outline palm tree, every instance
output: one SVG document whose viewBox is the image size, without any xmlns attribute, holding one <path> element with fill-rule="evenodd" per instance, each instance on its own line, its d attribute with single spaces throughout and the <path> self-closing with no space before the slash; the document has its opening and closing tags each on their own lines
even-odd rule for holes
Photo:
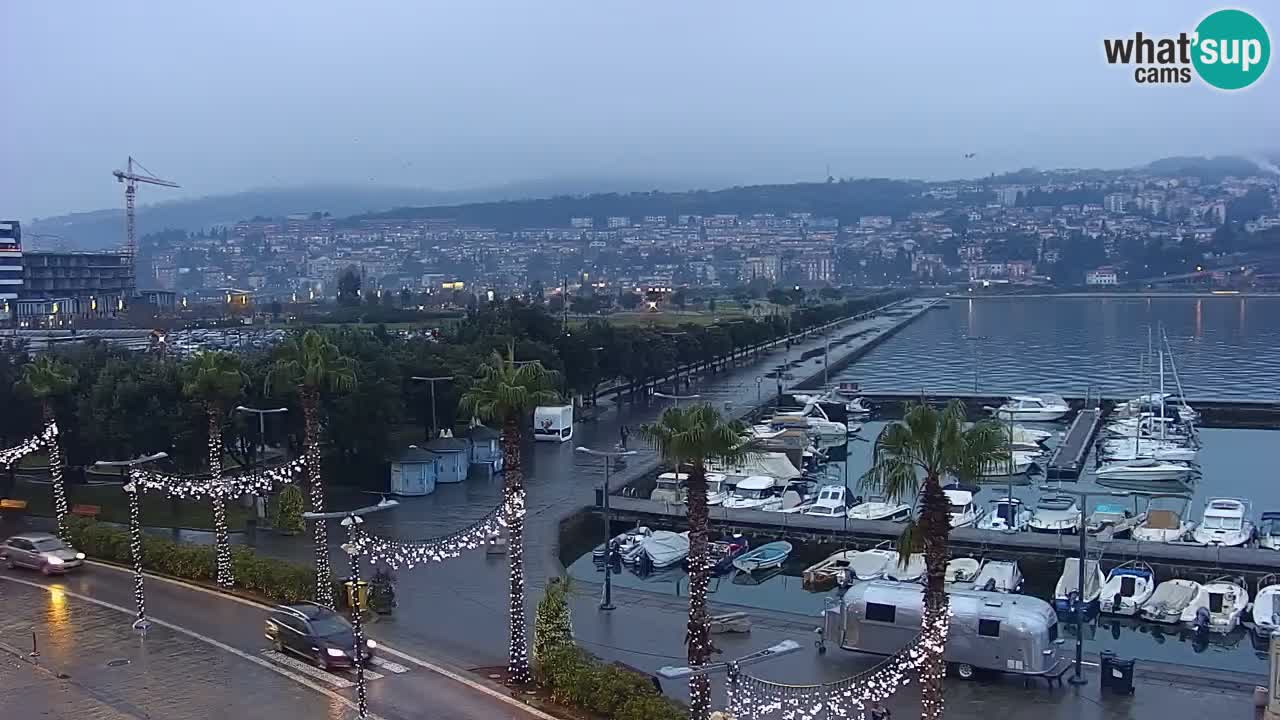
<svg viewBox="0 0 1280 720">
<path fill-rule="evenodd" d="M 46 354 L 38 357 L 24 366 L 22 378 L 18 383 L 40 401 L 45 428 L 56 421 L 53 400 L 64 395 L 74 387 L 77 377 L 76 369 L 59 358 Z M 59 535 L 65 539 L 68 531 L 66 520 L 68 504 L 63 477 L 63 470 L 59 437 L 55 435 L 46 447 L 54 495 L 54 503 Z"/>
<path fill-rule="evenodd" d="M 510 593 L 508 680 L 513 684 L 526 684 L 532 680 L 529 665 L 524 590 L 523 543 L 523 507 L 515 505 L 514 500 L 523 496 L 523 479 L 521 469 L 521 429 L 525 419 L 535 407 L 560 403 L 558 373 L 544 368 L 540 362 L 516 363 L 513 346 L 509 346 L 505 357 L 496 351 L 480 366 L 478 379 L 460 399 L 459 409 L 465 415 L 500 424 L 503 450 L 504 502 L 508 508 L 520 508 L 507 516 Z"/>
<path fill-rule="evenodd" d="M 700 666 L 710 662 L 712 649 L 706 597 L 711 571 L 708 537 L 709 515 L 707 499 L 706 463 L 713 460 L 736 465 L 755 453 L 755 447 L 740 438 L 740 425 L 728 422 L 707 403 L 667 409 L 655 424 L 640 426 L 639 435 L 656 447 L 663 460 L 679 471 L 682 466 L 688 469 L 687 509 L 689 525 L 688 582 L 689 610 L 687 630 L 687 658 L 690 666 Z M 689 686 L 691 720 L 706 720 L 710 711 L 710 679 L 704 674 L 690 675 Z"/>
<path fill-rule="evenodd" d="M 342 354 L 329 338 L 313 329 L 290 338 L 278 348 L 275 361 L 266 375 L 265 391 L 270 396 L 292 386 L 299 393 L 304 417 L 304 456 L 313 512 L 324 513 L 324 495 L 321 476 L 320 435 L 320 397 L 322 391 L 347 392 L 355 388 L 357 382 L 354 361 Z M 324 520 L 316 520 L 314 533 L 317 579 L 316 600 L 324 605 L 333 606 L 333 595 L 330 574 L 326 524 Z"/>
<path fill-rule="evenodd" d="M 211 496 L 214 517 L 217 581 L 221 587 L 230 587 L 232 583 L 231 556 L 224 499 L 216 484 L 221 480 L 223 452 L 222 434 L 226 403 L 235 401 L 248 377 L 242 372 L 239 358 L 233 354 L 219 351 L 199 353 L 183 363 L 180 370 L 183 395 L 203 403 L 207 417 L 208 469 L 215 491 Z"/>
<path fill-rule="evenodd" d="M 912 552 L 923 551 L 927 570 L 925 593 L 926 611 L 936 617 L 946 612 L 945 573 L 949 555 L 950 507 L 942 488 L 943 477 L 952 476 L 963 482 L 976 480 L 985 468 L 1010 457 L 1010 449 L 998 424 L 986 420 L 967 428 L 965 408 L 961 402 L 953 400 L 941 411 L 924 404 L 906 403 L 903 421 L 887 425 L 877 438 L 872 467 L 862 476 L 861 484 L 869 490 L 896 500 L 916 498 L 918 515 L 906 525 L 899 544 L 899 552 L 904 561 Z M 922 720 L 934 720 L 942 716 L 944 661 L 941 652 L 925 659 L 925 666 L 920 668 Z"/>
</svg>

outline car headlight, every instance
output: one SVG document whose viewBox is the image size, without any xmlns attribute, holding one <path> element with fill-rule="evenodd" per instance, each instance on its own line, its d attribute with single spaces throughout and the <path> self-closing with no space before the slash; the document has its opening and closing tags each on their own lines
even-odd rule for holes
<svg viewBox="0 0 1280 720">
<path fill-rule="evenodd" d="M 60 565 L 64 564 L 64 560 L 58 557 L 54 556 L 46 557 L 46 562 L 51 565 Z"/>
<path fill-rule="evenodd" d="M 333 648 L 328 648 L 326 651 L 329 656 L 334 657 L 345 657 L 345 652 L 339 649 Z"/>
<path fill-rule="evenodd" d="M 376 642 L 371 639 L 366 639 L 366 647 L 369 649 L 375 649 L 378 647 Z"/>
<path fill-rule="evenodd" d="M 86 556 L 85 554 L 81 552 L 77 552 L 75 556 L 77 560 L 83 560 L 87 557 Z"/>
</svg>

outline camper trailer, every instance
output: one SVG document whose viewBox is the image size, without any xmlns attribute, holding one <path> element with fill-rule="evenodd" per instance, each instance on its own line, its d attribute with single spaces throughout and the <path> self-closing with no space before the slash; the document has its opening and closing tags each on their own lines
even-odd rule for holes
<svg viewBox="0 0 1280 720">
<path fill-rule="evenodd" d="M 1068 663 L 1068 659 L 1059 655 L 1057 616 L 1048 602 L 1029 596 L 955 588 L 949 592 L 952 617 L 944 657 L 952 670 L 962 678 L 971 679 L 978 669 L 1033 676 L 1054 674 Z M 911 643 L 920 632 L 923 607 L 923 588 L 920 584 L 873 580 L 855 584 L 846 591 L 842 601 L 826 612 L 824 634 L 846 650 L 882 655 L 892 655 Z"/>
<path fill-rule="evenodd" d="M 563 406 L 542 406 L 535 408 L 533 420 L 534 439 L 538 441 L 546 441 L 565 442 L 571 439 L 573 435 L 573 406 L 568 404 Z"/>
</svg>

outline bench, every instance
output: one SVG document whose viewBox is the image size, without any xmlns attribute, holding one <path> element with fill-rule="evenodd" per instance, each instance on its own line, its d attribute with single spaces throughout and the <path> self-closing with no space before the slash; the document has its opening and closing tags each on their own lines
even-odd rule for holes
<svg viewBox="0 0 1280 720">
<path fill-rule="evenodd" d="M 0 512 L 21 512 L 26 510 L 28 503 L 26 500 L 5 498 L 7 499 L 0 499 Z"/>
<path fill-rule="evenodd" d="M 71 514 L 87 518 L 95 518 L 100 514 L 101 510 L 100 506 L 85 504 L 76 504 L 70 509 Z"/>
<path fill-rule="evenodd" d="M 1049 689 L 1056 687 L 1062 687 L 1064 675 L 1073 668 L 1073 662 L 1061 662 L 1056 666 L 1045 673 L 1040 675 L 1030 675 L 1024 676 L 1024 685 L 1028 687 L 1033 684 L 1036 678 L 1043 678 L 1046 682 Z"/>
</svg>

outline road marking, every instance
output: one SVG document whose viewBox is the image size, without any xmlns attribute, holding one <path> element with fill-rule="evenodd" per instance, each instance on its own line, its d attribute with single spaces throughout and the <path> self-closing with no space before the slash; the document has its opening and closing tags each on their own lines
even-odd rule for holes
<svg viewBox="0 0 1280 720">
<path fill-rule="evenodd" d="M 346 697 L 303 676 L 280 667 L 262 658 L 255 656 L 202 634 L 160 619 L 149 617 L 150 622 L 188 636 L 265 668 L 324 695 L 352 710 L 358 711 L 357 703 Z M 31 581 L 0 574 L 0 579 L 25 585 L 52 593 L 55 588 L 64 595 L 116 611 L 129 616 L 135 616 L 135 611 L 121 606 L 67 590 L 61 586 L 51 586 Z M 386 720 L 377 714 L 370 712 L 367 716 L 374 720 Z"/>
<path fill-rule="evenodd" d="M 405 666 L 386 660 L 379 656 L 374 656 L 371 661 L 374 665 L 395 674 L 402 674 L 408 672 L 409 669 Z"/>
<path fill-rule="evenodd" d="M 265 650 L 260 653 L 268 659 L 303 673 L 315 679 L 339 689 L 346 689 L 356 685 L 347 679 L 305 663 L 298 659 L 272 650 Z"/>
<path fill-rule="evenodd" d="M 380 643 L 380 652 L 394 656 L 459 683 L 477 692 L 484 694 L 540 720 L 561 720 L 556 717 L 529 705 L 520 700 L 490 686 L 459 674 L 440 665 L 421 659 Z M 274 606 L 175 579 L 144 573 L 146 577 L 260 609 L 271 610 Z M 132 574 L 131 569 L 111 564 L 92 561 L 86 561 L 96 567 Z M 332 691 L 314 685 L 308 680 L 297 678 L 309 686 L 331 695 Z M 354 707 L 354 703 L 339 696 L 348 707 Z M 38 588 L 45 586 L 25 581 L 20 581 Z M 93 602 L 101 602 L 90 598 L 85 598 Z M 253 658 L 257 661 L 266 662 L 260 658 Z M 379 717 L 371 713 L 370 718 Z M 110 606 L 120 610 L 118 606 Z"/>
</svg>

